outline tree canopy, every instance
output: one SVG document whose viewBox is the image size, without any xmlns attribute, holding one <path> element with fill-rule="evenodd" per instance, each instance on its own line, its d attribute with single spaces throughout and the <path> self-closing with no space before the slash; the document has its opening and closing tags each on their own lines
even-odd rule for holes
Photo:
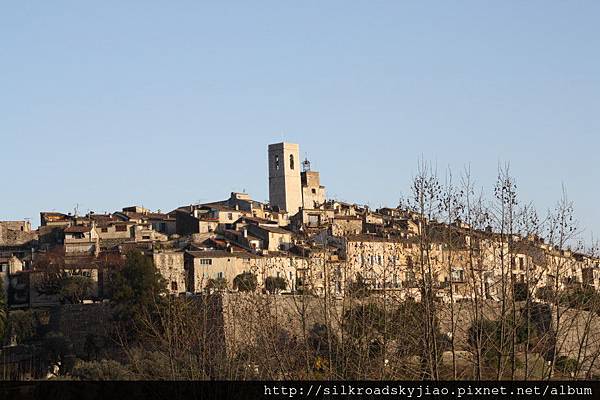
<svg viewBox="0 0 600 400">
<path fill-rule="evenodd" d="M 256 290 L 257 286 L 257 276 L 249 272 L 244 272 L 238 275 L 234 278 L 233 283 L 234 288 L 242 292 L 251 292 Z"/>
<path fill-rule="evenodd" d="M 125 264 L 122 269 L 114 274 L 111 284 L 112 290 L 112 296 L 111 300 L 113 304 L 117 309 L 117 315 L 123 318 L 130 318 L 139 310 L 158 301 L 162 295 L 166 294 L 166 282 L 156 268 L 152 259 L 143 255 L 138 251 L 132 251 L 127 254 Z"/>
<path fill-rule="evenodd" d="M 287 282 L 284 278 L 280 277 L 270 276 L 265 279 L 265 287 L 268 292 L 272 294 L 282 290 L 286 290 L 287 286 Z"/>
</svg>

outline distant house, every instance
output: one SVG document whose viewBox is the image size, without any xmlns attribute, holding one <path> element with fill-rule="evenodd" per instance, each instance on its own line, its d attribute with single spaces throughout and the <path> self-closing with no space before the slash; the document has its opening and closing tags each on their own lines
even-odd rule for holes
<svg viewBox="0 0 600 400">
<path fill-rule="evenodd" d="M 158 232 L 168 235 L 176 234 L 176 217 L 168 214 L 154 213 L 148 213 L 147 216 L 147 221 L 151 224 L 153 229 Z"/>
<path fill-rule="evenodd" d="M 97 255 L 99 251 L 99 242 L 100 238 L 95 226 L 72 226 L 64 229 L 64 243 L 65 255 Z"/>
<path fill-rule="evenodd" d="M 17 231 L 24 232 L 30 232 L 31 230 L 31 225 L 30 221 L 24 220 L 20 220 L 22 221 L 0 221 L 0 227 L 1 227 L 7 230 Z"/>
<path fill-rule="evenodd" d="M 198 205 L 193 205 L 181 207 L 175 210 L 176 225 L 177 233 L 181 235 L 188 235 L 198 233 L 207 233 L 217 231 L 221 231 L 231 228 L 234 222 L 242 216 L 251 214 L 249 212 L 230 207 L 221 202 Z"/>
<path fill-rule="evenodd" d="M 40 226 L 68 226 L 72 224 L 74 217 L 69 214 L 65 214 L 56 212 L 40 212 Z"/>
<path fill-rule="evenodd" d="M 292 232 L 276 226 L 258 225 L 251 224 L 247 226 L 247 228 L 249 234 L 262 240 L 264 247 L 269 251 L 287 251 L 292 245 Z"/>
<path fill-rule="evenodd" d="M 348 235 L 356 235 L 362 233 L 363 229 L 363 223 L 362 218 L 354 216 L 342 216 L 334 218 L 331 227 L 331 235 L 333 236 L 340 237 Z"/>
<path fill-rule="evenodd" d="M 166 281 L 167 283 L 167 288 L 171 294 L 178 294 L 186 291 L 186 273 L 184 263 L 184 253 L 180 251 L 155 251 L 153 254 L 153 260 L 156 267 Z"/>
<path fill-rule="evenodd" d="M 187 206 L 179 208 L 174 211 L 176 223 L 175 222 L 176 229 L 176 233 L 183 236 L 188 235 L 214 232 L 218 228 L 219 222 L 217 218 L 212 218 L 206 213 L 202 213 L 194 206 Z"/>
<path fill-rule="evenodd" d="M 228 283 L 229 288 L 232 288 L 232 284 L 235 277 L 244 272 L 249 272 L 253 270 L 252 258 L 257 257 L 247 252 L 240 254 L 226 251 L 216 250 L 214 251 L 186 251 L 185 256 L 185 263 L 188 273 L 187 290 L 193 293 L 202 292 L 211 279 L 225 279 Z"/>
<path fill-rule="evenodd" d="M 97 226 L 98 234 L 101 240 L 118 239 L 130 239 L 134 237 L 134 231 L 136 224 L 135 222 L 123 221 L 109 221 L 111 222 L 104 223 Z"/>
<path fill-rule="evenodd" d="M 245 272 L 253 273 L 256 277 L 259 291 L 263 289 L 267 277 L 280 277 L 286 281 L 286 289 L 282 292 L 291 292 L 296 290 L 297 276 L 297 271 L 306 269 L 306 262 L 304 258 L 285 255 L 271 255 L 261 256 L 252 254 L 248 252 L 241 252 L 214 250 L 207 251 L 186 251 L 184 260 L 187 273 L 187 291 L 195 293 L 204 291 L 211 280 L 225 279 L 227 283 L 227 289 L 232 290 L 235 277 Z"/>
</svg>

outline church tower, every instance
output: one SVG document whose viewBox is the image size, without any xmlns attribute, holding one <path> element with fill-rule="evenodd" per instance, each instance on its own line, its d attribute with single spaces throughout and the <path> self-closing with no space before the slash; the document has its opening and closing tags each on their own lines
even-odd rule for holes
<svg viewBox="0 0 600 400">
<path fill-rule="evenodd" d="M 269 201 L 271 205 L 287 211 L 290 216 L 295 215 L 302 206 L 302 194 L 300 173 L 301 167 L 301 163 L 299 159 L 299 145 L 290 143 L 277 143 L 268 145 L 269 177 Z"/>
</svg>

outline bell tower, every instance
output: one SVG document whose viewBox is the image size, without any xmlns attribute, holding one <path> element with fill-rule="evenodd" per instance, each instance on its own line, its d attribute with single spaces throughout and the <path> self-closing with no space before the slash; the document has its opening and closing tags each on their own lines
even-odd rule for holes
<svg viewBox="0 0 600 400">
<path fill-rule="evenodd" d="M 281 142 L 283 143 L 269 144 L 268 149 L 269 175 L 269 201 L 271 206 L 275 206 L 287 211 L 290 216 L 295 215 L 302 206 L 302 196 L 300 172 L 301 168 L 301 163 L 299 159 L 299 144 Z"/>
</svg>

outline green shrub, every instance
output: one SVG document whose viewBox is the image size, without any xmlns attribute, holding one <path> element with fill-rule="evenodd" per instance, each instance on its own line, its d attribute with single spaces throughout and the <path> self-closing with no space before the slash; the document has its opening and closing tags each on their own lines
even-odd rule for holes
<svg viewBox="0 0 600 400">
<path fill-rule="evenodd" d="M 270 276 L 265 279 L 265 288 L 268 292 L 272 294 L 286 289 L 287 287 L 287 282 L 284 278 L 280 277 L 279 277 Z"/>
<path fill-rule="evenodd" d="M 62 279 L 59 294 L 61 303 L 68 303 L 75 304 L 82 303 L 84 299 L 90 297 L 92 293 L 93 282 L 91 278 L 84 276 L 75 275 L 71 276 L 67 276 Z"/>
<path fill-rule="evenodd" d="M 236 276 L 233 281 L 233 287 L 239 291 L 244 292 L 252 292 L 256 290 L 257 286 L 257 276 L 249 272 L 244 272 Z"/>
<path fill-rule="evenodd" d="M 77 379 L 87 381 L 120 381 L 133 379 L 133 374 L 124 366 L 118 362 L 113 360 L 101 360 L 99 361 L 89 361 L 91 362 L 80 361 L 76 363 L 72 371 L 71 376 Z"/>
<path fill-rule="evenodd" d="M 528 293 L 529 289 L 527 283 L 519 282 L 517 282 L 513 284 L 513 294 L 515 301 L 526 301 L 528 297 Z"/>
<path fill-rule="evenodd" d="M 576 373 L 578 366 L 577 360 L 564 356 L 559 356 L 556 360 L 555 365 L 556 369 L 561 372 L 565 374 L 569 374 Z"/>
<path fill-rule="evenodd" d="M 364 298 L 370 295 L 370 287 L 364 279 L 361 274 L 357 274 L 356 280 L 352 281 L 348 284 L 347 291 L 350 296 L 356 298 Z"/>
<path fill-rule="evenodd" d="M 221 278 L 212 279 L 214 278 L 209 279 L 206 286 L 207 289 L 221 290 L 225 290 L 228 288 L 228 284 L 227 279 L 223 278 L 225 277 L 219 277 Z"/>
<path fill-rule="evenodd" d="M 554 302 L 555 300 L 555 292 L 553 287 L 551 286 L 545 286 L 537 289 L 536 293 L 536 297 L 541 300 L 550 302 Z"/>
<path fill-rule="evenodd" d="M 32 339 L 36 333 L 34 316 L 32 310 L 15 310 L 9 312 L 8 317 L 7 330 L 12 335 L 16 336 L 17 343 L 22 344 Z"/>
</svg>

